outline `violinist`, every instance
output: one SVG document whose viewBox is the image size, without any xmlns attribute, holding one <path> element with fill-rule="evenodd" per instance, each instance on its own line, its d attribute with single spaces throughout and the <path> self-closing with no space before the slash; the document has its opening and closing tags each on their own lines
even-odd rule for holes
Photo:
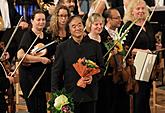
<svg viewBox="0 0 165 113">
<path fill-rule="evenodd" d="M 122 83 L 117 81 L 122 81 L 113 79 L 117 76 L 118 73 L 119 72 L 114 70 L 118 70 L 119 67 L 121 70 L 122 60 L 123 56 L 122 56 L 118 53 L 118 49 L 112 49 L 111 52 L 111 57 L 108 62 L 110 63 L 106 72 L 102 78 L 99 83 L 100 90 L 99 91 L 99 96 L 100 98 L 98 102 L 99 106 L 103 107 L 101 109 L 105 108 L 106 111 L 104 112 L 109 113 L 128 113 L 129 111 L 129 97 L 126 92 L 125 87 L 126 86 Z M 111 42 L 115 41 L 117 39 L 117 35 L 116 33 L 121 24 L 122 21 L 121 16 L 117 9 L 113 8 L 109 8 L 111 9 L 106 10 L 103 15 L 105 18 L 105 25 L 100 35 L 102 40 L 102 43 Z M 107 48 L 104 46 L 106 45 L 102 45 L 103 54 L 105 55 L 107 52 Z M 108 57 L 107 55 L 104 59 L 105 63 L 106 61 L 107 63 Z M 116 59 L 116 63 L 112 63 L 113 59 Z M 102 106 L 103 101 L 108 101 L 103 105 Z M 114 48 L 116 48 L 115 46 Z M 99 111 L 98 113 L 100 113 Z M 107 96 L 104 96 L 105 95 Z"/>
<path fill-rule="evenodd" d="M 54 53 L 54 45 L 50 46 L 39 52 L 34 51 L 38 48 L 43 48 L 44 46 L 52 41 L 50 36 L 44 31 L 43 30 L 45 26 L 46 22 L 46 20 L 44 12 L 40 10 L 37 10 L 33 12 L 31 20 L 31 28 L 30 28 L 26 31 L 25 32 L 21 41 L 19 51 L 18 49 L 17 56 L 18 60 L 21 60 L 31 45 L 33 49 L 29 52 L 27 54 L 24 58 L 19 70 L 20 74 L 20 86 L 24 96 L 29 113 L 47 113 L 46 95 L 45 93 L 46 91 L 50 91 L 50 81 L 51 61 L 51 57 Z M 33 86 L 41 75 L 43 75 L 43 76 L 33 91 L 29 97 L 29 95 L 31 90 Z M 36 42 L 34 40 L 37 38 Z M 34 45 L 32 44 L 34 41 Z"/>
<path fill-rule="evenodd" d="M 8 76 L 7 75 L 4 65 L 3 66 L 2 61 L 0 61 L 0 113 L 6 113 L 8 108 L 6 107 L 8 107 L 6 102 L 5 95 L 6 90 L 10 87 L 10 84 L 14 83 L 14 77 Z M 6 51 L 3 57 L 3 60 L 7 60 L 9 57 L 8 51 L 7 53 Z M 1 55 L 3 51 L 2 52 L 2 48 L 0 51 L 0 55 Z"/>
<path fill-rule="evenodd" d="M 128 6 L 127 11 L 123 19 L 123 20 L 127 27 L 128 26 L 137 19 L 138 19 L 136 23 L 133 25 L 129 31 L 125 41 L 124 40 L 124 45 L 130 47 L 134 40 L 137 34 L 141 28 L 142 26 L 142 30 L 138 36 L 136 41 L 133 46 L 132 50 L 132 54 L 136 55 L 137 51 L 142 51 L 147 53 L 151 53 L 151 51 L 156 49 L 156 45 L 160 45 L 159 44 L 155 44 L 155 40 L 153 31 L 152 27 L 148 21 L 145 21 L 149 15 L 149 13 L 147 7 L 147 6 L 144 0 L 131 0 L 131 1 Z M 152 81 L 151 80 L 148 82 L 137 80 L 137 81 L 139 85 L 139 90 L 138 92 L 134 94 L 134 112 L 132 113 L 151 113 L 150 108 L 150 93 L 152 85 Z M 145 24 L 144 26 L 142 25 Z"/>
<path fill-rule="evenodd" d="M 0 23 L 3 23 L 3 26 L 1 28 L 3 29 L 0 29 L 0 35 L 1 33 L 0 37 L 1 35 L 0 40 L 4 32 L 5 31 L 13 27 L 14 26 L 16 26 L 21 16 L 18 14 L 14 6 L 14 0 L 1 0 L 0 3 L 0 7 L 1 5 L 0 10 L 0 16 L 2 19 L 2 21 Z M 24 21 L 22 21 L 19 26 L 23 29 L 28 27 L 28 24 Z"/>
<path fill-rule="evenodd" d="M 18 23 L 21 17 L 21 16 L 16 10 L 14 4 L 14 0 L 1 0 L 0 3 L 0 16 L 2 19 L 2 21 L 3 25 L 0 30 L 0 41 L 5 43 L 5 45 L 8 43 L 9 39 L 11 36 L 15 28 L 15 27 Z M 17 45 L 19 45 L 24 29 L 26 29 L 28 27 L 28 23 L 24 20 L 22 19 L 19 24 L 18 26 L 20 27 L 18 29 L 12 40 L 11 44 L 10 44 L 8 49 L 6 50 L 9 52 L 10 56 L 11 57 L 7 60 L 11 62 L 12 61 L 14 56 L 16 56 L 17 48 L 18 50 Z M 1 26 L 2 24 L 0 24 Z M 0 22 L 1 23 L 1 20 Z"/>
</svg>

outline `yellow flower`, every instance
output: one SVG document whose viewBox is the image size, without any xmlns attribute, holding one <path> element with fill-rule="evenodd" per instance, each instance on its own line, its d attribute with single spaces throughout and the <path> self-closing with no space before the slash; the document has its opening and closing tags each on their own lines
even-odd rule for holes
<svg viewBox="0 0 165 113">
<path fill-rule="evenodd" d="M 123 47 L 121 43 L 122 42 L 120 42 L 117 40 L 116 40 L 113 42 L 117 45 L 114 45 L 117 47 L 117 51 L 120 52 L 124 51 L 123 50 Z"/>
</svg>

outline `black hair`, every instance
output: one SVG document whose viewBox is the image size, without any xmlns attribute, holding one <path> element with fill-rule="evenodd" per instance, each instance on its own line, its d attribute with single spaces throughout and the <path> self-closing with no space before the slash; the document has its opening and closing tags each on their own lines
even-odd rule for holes
<svg viewBox="0 0 165 113">
<path fill-rule="evenodd" d="M 72 21 L 74 18 L 80 18 L 82 21 L 82 18 L 78 15 L 73 15 L 75 16 L 71 16 L 68 20 L 66 24 L 65 29 L 67 32 L 70 32 L 69 25 Z"/>
<path fill-rule="evenodd" d="M 107 18 L 112 18 L 111 10 L 112 12 L 112 10 L 116 10 L 119 11 L 115 8 L 111 8 L 107 9 L 105 12 L 104 10 L 103 16 L 105 19 L 105 23 L 107 23 Z"/>
</svg>

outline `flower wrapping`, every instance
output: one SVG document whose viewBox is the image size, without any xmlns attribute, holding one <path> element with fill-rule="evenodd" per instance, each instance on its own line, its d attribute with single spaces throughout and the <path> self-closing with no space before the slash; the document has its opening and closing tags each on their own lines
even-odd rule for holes
<svg viewBox="0 0 165 113">
<path fill-rule="evenodd" d="M 98 65 L 96 65 L 96 63 L 90 60 L 88 60 L 84 58 L 79 58 L 77 62 L 73 64 L 73 66 L 77 72 L 81 77 L 90 76 L 94 75 L 100 72 L 100 69 Z"/>
</svg>

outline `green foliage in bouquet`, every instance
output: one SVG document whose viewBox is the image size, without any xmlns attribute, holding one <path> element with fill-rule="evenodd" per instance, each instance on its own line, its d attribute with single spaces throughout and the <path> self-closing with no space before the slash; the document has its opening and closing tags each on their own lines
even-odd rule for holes
<svg viewBox="0 0 165 113">
<path fill-rule="evenodd" d="M 104 45 L 108 51 L 107 52 L 104 56 L 104 59 L 108 54 L 109 56 L 109 57 L 108 57 L 106 62 L 105 65 L 106 68 L 104 74 L 105 75 L 107 71 L 108 70 L 110 57 L 112 55 L 110 55 L 113 48 L 114 50 L 114 47 L 117 47 L 117 52 L 123 56 L 127 55 L 126 54 L 126 53 L 125 49 L 124 49 L 122 44 L 125 39 L 126 41 L 126 36 L 127 36 L 129 31 L 131 28 L 138 20 L 136 20 L 130 24 L 124 32 L 123 28 L 125 27 L 125 24 L 123 25 L 119 31 L 120 32 L 116 32 L 116 35 L 115 39 L 117 40 L 108 40 L 104 42 Z"/>
<path fill-rule="evenodd" d="M 56 92 L 51 94 L 51 98 L 48 102 L 49 105 L 48 110 L 52 112 L 50 113 L 73 113 L 74 106 L 73 99 L 70 94 L 67 94 L 65 89 L 60 90 L 62 91 L 56 91 Z"/>
<path fill-rule="evenodd" d="M 98 68 L 98 67 L 95 62 L 94 62 L 90 60 L 88 60 L 84 58 L 84 62 L 82 62 L 84 66 L 85 65 L 89 68 Z"/>
</svg>

